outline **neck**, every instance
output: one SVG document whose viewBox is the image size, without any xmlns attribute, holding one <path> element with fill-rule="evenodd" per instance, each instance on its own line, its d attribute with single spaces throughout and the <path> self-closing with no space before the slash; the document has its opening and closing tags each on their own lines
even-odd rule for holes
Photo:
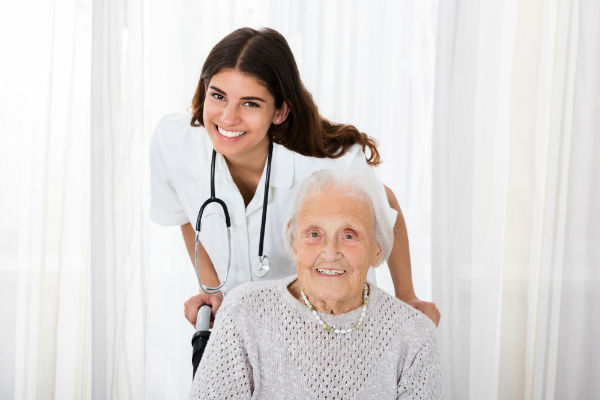
<svg viewBox="0 0 600 400">
<path fill-rule="evenodd" d="M 311 291 L 310 288 L 302 287 L 303 290 L 309 301 L 317 311 L 329 314 L 342 314 L 353 310 L 363 305 L 363 289 L 361 288 L 360 293 L 354 293 L 347 298 L 341 299 L 329 299 L 320 297 L 319 295 Z M 301 302 L 304 303 L 300 290 L 300 284 L 298 280 L 295 280 L 288 288 L 293 296 Z"/>
<path fill-rule="evenodd" d="M 224 156 L 230 171 L 242 171 L 255 175 L 261 176 L 268 156 L 269 141 L 267 137 L 266 140 L 250 150 L 238 155 L 228 156 Z"/>
</svg>

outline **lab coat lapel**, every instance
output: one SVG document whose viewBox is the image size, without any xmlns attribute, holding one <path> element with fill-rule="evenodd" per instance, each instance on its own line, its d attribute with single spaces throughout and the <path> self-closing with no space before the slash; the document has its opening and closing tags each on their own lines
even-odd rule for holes
<svg viewBox="0 0 600 400">
<path fill-rule="evenodd" d="M 270 187 L 270 191 L 268 200 L 268 204 L 272 203 L 273 199 L 273 188 L 289 189 L 292 185 L 294 176 L 294 157 L 295 153 L 278 144 L 273 143 L 273 153 L 271 166 Z M 266 170 L 266 164 L 261 179 L 257 187 L 256 193 L 246 209 L 246 215 L 248 216 L 258 211 L 262 211 L 264 195 L 264 186 Z"/>
</svg>

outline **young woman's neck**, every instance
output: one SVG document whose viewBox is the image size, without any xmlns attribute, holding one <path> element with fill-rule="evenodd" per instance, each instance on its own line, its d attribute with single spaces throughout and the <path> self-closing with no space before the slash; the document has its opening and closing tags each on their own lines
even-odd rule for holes
<svg viewBox="0 0 600 400">
<path fill-rule="evenodd" d="M 250 150 L 241 154 L 230 156 L 225 156 L 225 159 L 230 170 L 240 171 L 244 171 L 249 174 L 261 176 L 268 156 L 269 141 L 268 139 Z"/>
<path fill-rule="evenodd" d="M 255 193 L 268 157 L 268 152 L 269 140 L 261 143 L 251 150 L 239 155 L 225 157 L 230 173 L 244 200 L 246 206 L 250 203 Z"/>
</svg>

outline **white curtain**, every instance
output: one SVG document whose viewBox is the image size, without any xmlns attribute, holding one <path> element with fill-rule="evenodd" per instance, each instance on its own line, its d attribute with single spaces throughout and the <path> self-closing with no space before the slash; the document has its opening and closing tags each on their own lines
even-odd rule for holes
<svg viewBox="0 0 600 400">
<path fill-rule="evenodd" d="M 83 0 L 52 2 L 24 0 L 0 5 L 0 45 L 2 49 L 0 103 L 0 176 L 2 181 L 0 239 L 0 399 L 67 398 L 89 397 L 91 344 L 90 251 L 90 134 L 90 98 L 91 2 Z"/>
<path fill-rule="evenodd" d="M 600 324 L 592 315 L 600 301 L 598 206 L 600 160 L 593 156 L 600 150 L 596 133 L 599 120 L 600 31 L 597 23 L 600 7 L 594 0 L 477 2 L 455 0 L 440 3 L 437 50 L 433 140 L 432 255 L 433 294 L 443 312 L 440 334 L 449 399 L 592 399 L 600 393 L 600 370 L 598 364 Z"/>
<path fill-rule="evenodd" d="M 146 169 L 149 124 L 145 118 L 147 114 L 144 87 L 145 68 L 144 61 L 143 9 L 141 0 L 119 1 L 118 0 L 93 1 L 91 133 L 91 208 L 92 342 L 92 377 L 91 392 L 94 398 L 144 398 L 145 336 L 146 324 L 147 286 L 144 278 L 148 263 L 148 209 Z"/>
<path fill-rule="evenodd" d="M 570 149 L 568 171 L 564 171 L 569 186 L 565 200 L 566 204 L 563 242 L 557 244 L 565 246 L 561 249 L 563 266 L 558 323 L 554 325 L 552 334 L 558 336 L 551 360 L 556 384 L 554 390 L 555 398 L 595 398 L 600 394 L 600 363 L 598 363 L 600 328 L 597 309 L 600 304 L 600 209 L 600 161 L 598 155 L 600 147 L 598 132 L 600 125 L 600 27 L 597 23 L 600 19 L 600 3 L 592 0 L 580 0 L 579 9 L 573 9 L 578 22 L 575 33 L 577 38 L 577 56 L 574 62 L 575 74 L 573 82 Z"/>
</svg>

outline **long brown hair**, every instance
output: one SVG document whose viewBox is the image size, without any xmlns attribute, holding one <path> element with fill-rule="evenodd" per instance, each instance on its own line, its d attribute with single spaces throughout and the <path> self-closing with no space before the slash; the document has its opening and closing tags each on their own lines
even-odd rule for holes
<svg viewBox="0 0 600 400">
<path fill-rule="evenodd" d="M 212 49 L 203 66 L 199 82 L 192 103 L 192 126 L 203 126 L 203 109 L 207 86 L 214 75 L 227 68 L 234 69 L 254 77 L 262 83 L 275 99 L 275 107 L 280 108 L 285 100 L 289 108 L 289 113 L 285 121 L 278 125 L 273 124 L 268 131 L 272 141 L 303 155 L 321 158 L 338 158 L 345 154 L 349 147 L 355 144 L 360 144 L 369 165 L 378 165 L 381 161 L 375 140 L 351 125 L 333 123 L 321 117 L 311 95 L 302 83 L 294 57 L 285 38 L 275 30 L 267 28 L 256 30 L 249 28 L 240 28 L 225 37 Z"/>
</svg>

